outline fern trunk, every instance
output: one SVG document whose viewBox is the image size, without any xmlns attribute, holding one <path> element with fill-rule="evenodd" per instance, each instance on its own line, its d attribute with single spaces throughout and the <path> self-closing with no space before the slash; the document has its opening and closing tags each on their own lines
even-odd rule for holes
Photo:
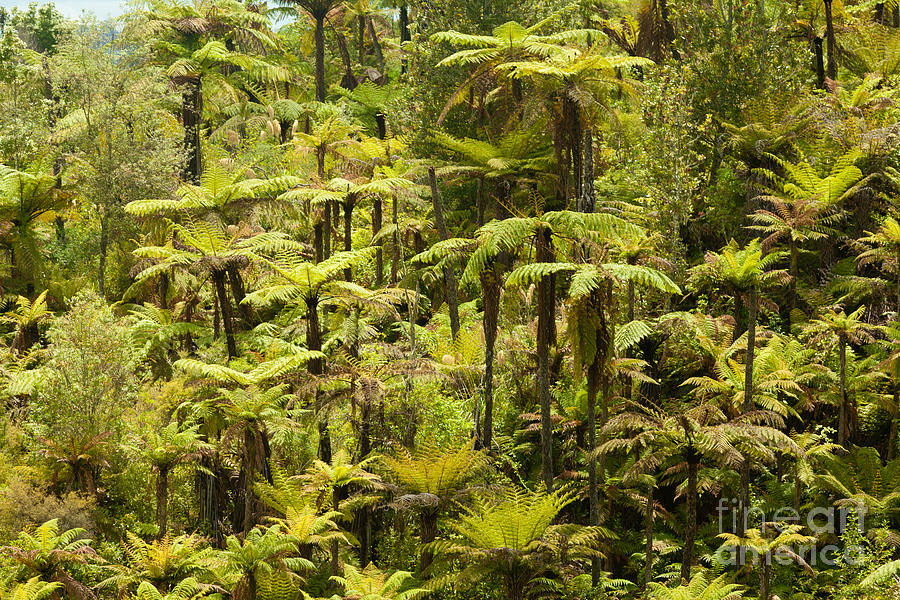
<svg viewBox="0 0 900 600">
<path fill-rule="evenodd" d="M 837 74 L 837 58 L 836 41 L 833 21 L 832 6 L 833 0 L 824 0 L 824 5 L 826 25 L 827 59 L 827 77 L 832 80 L 836 80 Z"/>
<path fill-rule="evenodd" d="M 823 40 L 820 36 L 816 36 L 813 40 L 814 60 L 814 65 L 818 89 L 825 89 L 825 70 L 824 61 Z"/>
<path fill-rule="evenodd" d="M 238 265 L 231 263 L 226 269 L 228 276 L 230 286 L 234 300 L 245 326 L 252 329 L 254 323 L 251 308 L 249 304 L 244 302 L 246 295 L 242 277 Z"/>
<path fill-rule="evenodd" d="M 458 292 L 456 276 L 451 266 L 447 265 L 443 267 L 445 287 L 446 301 L 448 306 L 453 340 L 457 338 L 460 327 L 458 308 Z M 444 217 L 434 167 L 428 166 L 428 174 L 435 222 L 441 241 L 449 239 L 449 232 Z"/>
<path fill-rule="evenodd" d="M 399 14 L 399 20 L 400 38 L 401 44 L 410 41 L 411 37 L 409 27 L 409 19 L 408 6 L 405 2 L 401 4 Z M 405 74 L 407 72 L 408 62 L 404 53 L 401 58 L 401 74 Z"/>
<path fill-rule="evenodd" d="M 492 265 L 480 276 L 483 299 L 483 328 L 485 339 L 485 368 L 483 385 L 484 421 L 481 437 L 482 446 L 490 452 L 492 445 L 493 413 L 493 385 L 495 346 L 498 332 L 499 309 L 501 289 L 497 265 Z"/>
<path fill-rule="evenodd" d="M 645 590 L 650 582 L 652 576 L 653 558 L 654 512 L 653 504 L 654 500 L 654 484 L 651 482 L 648 486 L 644 517 L 645 521 L 645 561 L 643 577 L 641 585 L 641 590 Z"/>
<path fill-rule="evenodd" d="M 846 353 L 847 343 L 842 337 L 839 341 L 839 394 L 840 400 L 838 426 L 838 442 L 841 446 L 845 446 L 848 438 L 848 403 L 846 385 Z"/>
<path fill-rule="evenodd" d="M 422 545 L 428 544 L 434 541 L 437 537 L 438 511 L 436 508 L 423 508 L 420 514 L 420 540 Z M 423 550 L 420 557 L 420 564 L 419 566 L 420 572 L 424 572 L 433 562 L 433 553 L 429 550 Z"/>
<path fill-rule="evenodd" d="M 325 76 L 324 60 L 325 48 L 324 27 L 325 11 L 314 13 L 315 25 L 314 33 L 315 47 L 315 84 L 316 100 L 319 102 L 324 102 L 326 97 Z"/>
<path fill-rule="evenodd" d="M 344 251 L 349 253 L 352 249 L 352 214 L 354 209 L 355 199 L 349 196 L 343 204 L 344 214 Z M 348 267 L 344 269 L 344 277 L 345 281 L 350 282 L 352 281 L 352 268 Z"/>
<path fill-rule="evenodd" d="M 100 206 L 100 223 L 101 227 L 100 231 L 99 250 L 98 287 L 98 293 L 101 298 L 105 297 L 106 288 L 105 279 L 109 239 L 109 219 L 108 212 L 104 206 Z"/>
<path fill-rule="evenodd" d="M 596 526 L 600 525 L 599 509 L 597 459 L 594 454 L 594 450 L 597 446 L 596 423 L 596 398 L 600 388 L 601 372 L 602 366 L 600 353 L 598 350 L 587 371 L 587 415 L 588 437 L 587 451 L 590 458 L 588 463 L 589 505 L 589 526 Z M 591 573 L 593 585 L 597 585 L 600 575 L 600 561 L 598 557 L 591 557 Z"/>
<path fill-rule="evenodd" d="M 383 282 L 383 271 L 384 267 L 383 258 L 383 243 L 380 238 L 376 243 L 375 268 L 375 278 L 374 282 L 376 287 L 380 287 Z M 372 224 L 372 228 L 373 236 L 376 236 L 381 230 L 383 225 L 382 223 L 383 217 L 382 213 L 383 209 L 383 203 L 381 198 L 376 198 L 373 203 Z"/>
<path fill-rule="evenodd" d="M 167 515 L 168 493 L 168 481 L 169 469 L 168 465 L 159 465 L 157 474 L 156 487 L 156 523 L 158 527 L 158 537 L 161 538 L 165 537 L 167 532 Z"/>
<path fill-rule="evenodd" d="M 225 280 L 226 272 L 223 270 L 213 270 L 212 275 L 221 315 L 221 321 L 225 333 L 227 350 L 229 359 L 234 358 L 238 356 L 234 333 L 231 306 L 227 293 Z"/>
<path fill-rule="evenodd" d="M 748 314 L 747 321 L 747 348 L 745 361 L 744 388 L 742 411 L 746 413 L 753 411 L 753 380 L 756 334 L 757 308 L 757 291 L 756 286 L 751 286 L 749 292 L 749 301 L 747 309 Z M 749 490 L 750 482 L 750 456 L 745 456 L 741 464 L 739 502 L 738 509 L 739 515 L 736 535 L 743 536 L 746 529 L 746 517 L 749 511 L 750 494 Z M 742 548 L 740 555 L 740 564 L 743 564 L 744 553 Z"/>
<path fill-rule="evenodd" d="M 541 412 L 541 448 L 543 481 L 548 492 L 552 492 L 554 475 L 553 470 L 551 397 L 549 375 L 549 356 L 553 327 L 551 322 L 554 318 L 555 309 L 551 287 L 553 283 L 551 277 L 542 277 L 536 289 L 538 297 L 537 304 L 538 317 L 537 330 L 537 361 L 536 384 Z M 538 263 L 551 262 L 551 231 L 542 227 L 537 233 L 535 259 Z"/>
<path fill-rule="evenodd" d="M 321 393 L 316 385 L 314 406 L 318 420 L 319 442 L 318 453 L 321 460 L 327 463 L 331 462 L 331 449 L 330 436 L 327 415 L 323 406 Z M 321 330 L 318 310 L 319 296 L 310 296 L 306 298 L 307 308 L 307 349 L 313 351 L 321 351 L 323 334 Z M 320 357 L 309 361 L 307 365 L 307 372 L 315 378 L 324 373 L 324 361 Z"/>
<path fill-rule="evenodd" d="M 700 457 L 693 449 L 687 449 L 685 458 L 687 465 L 688 477 L 686 495 L 686 521 L 681 570 L 681 578 L 686 581 L 690 581 L 690 576 L 692 564 L 694 558 L 695 542 L 697 531 L 698 476 L 699 463 Z"/>
<path fill-rule="evenodd" d="M 377 33 L 374 27 L 374 22 L 371 18 L 367 20 L 367 26 L 376 60 L 379 66 L 379 70 L 383 78 L 386 77 L 386 71 L 383 53 L 380 42 L 378 38 Z"/>
<path fill-rule="evenodd" d="M 203 107 L 202 96 L 202 80 L 197 76 L 188 81 L 182 93 L 182 123 L 185 131 L 183 145 L 186 158 L 182 174 L 184 179 L 199 185 L 202 168 L 201 125 Z"/>
<path fill-rule="evenodd" d="M 399 201 L 396 193 L 392 195 L 392 224 L 394 230 L 392 236 L 392 247 L 391 266 L 390 281 L 392 285 L 396 284 L 398 279 L 400 256 L 401 249 L 400 246 L 399 223 L 399 215 L 398 217 L 399 207 L 398 205 Z"/>
<path fill-rule="evenodd" d="M 353 73 L 352 64 L 349 51 L 347 46 L 347 42 L 342 32 L 334 28 L 332 28 L 342 61 L 344 69 L 344 74 L 341 81 L 341 86 L 352 91 L 357 85 L 357 80 Z"/>
</svg>

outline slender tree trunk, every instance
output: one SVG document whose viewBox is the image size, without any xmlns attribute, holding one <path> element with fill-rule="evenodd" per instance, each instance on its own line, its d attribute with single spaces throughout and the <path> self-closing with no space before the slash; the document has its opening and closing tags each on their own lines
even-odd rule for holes
<svg viewBox="0 0 900 600">
<path fill-rule="evenodd" d="M 599 513 L 598 483 L 597 462 L 594 452 L 597 447 L 596 422 L 596 398 L 600 388 L 602 361 L 601 354 L 598 348 L 594 359 L 587 369 L 587 409 L 588 443 L 587 451 L 590 457 L 588 463 L 589 507 L 589 526 L 599 526 L 600 522 Z M 592 557 L 591 564 L 592 583 L 596 586 L 599 581 L 600 573 L 600 562 L 599 557 Z"/>
<path fill-rule="evenodd" d="M 815 68 L 818 89 L 825 89 L 825 71 L 824 60 L 823 41 L 821 37 L 817 36 L 813 39 Z"/>
<path fill-rule="evenodd" d="M 323 225 L 323 258 L 327 260 L 331 256 L 332 248 L 332 229 L 333 225 L 332 212 L 333 212 L 332 201 L 326 199 L 324 208 Z"/>
<path fill-rule="evenodd" d="M 765 553 L 760 556 L 760 600 L 769 600 L 770 569 L 770 564 L 771 556 L 769 553 Z"/>
<path fill-rule="evenodd" d="M 743 414 L 750 412 L 754 409 L 753 398 L 753 381 L 757 312 L 757 290 L 755 286 L 750 286 L 749 295 L 747 326 L 747 347 L 744 380 L 744 395 L 742 409 Z M 749 510 L 750 495 L 749 491 L 750 481 L 750 457 L 746 456 L 741 465 L 741 487 L 739 496 L 738 509 L 739 515 L 736 535 L 743 536 L 746 529 L 746 520 Z M 741 565 L 745 554 L 741 551 Z"/>
<path fill-rule="evenodd" d="M 165 310 L 168 309 L 168 293 L 170 286 L 170 278 L 167 272 L 160 273 L 160 276 L 157 285 L 157 294 L 160 307 Z"/>
<path fill-rule="evenodd" d="M 824 2 L 826 25 L 827 55 L 827 76 L 829 79 L 836 80 L 837 74 L 837 69 L 836 42 L 833 22 L 832 7 L 833 0 L 823 0 Z"/>
<path fill-rule="evenodd" d="M 579 212 L 590 214 L 595 212 L 596 204 L 596 194 L 594 184 L 593 138 L 592 129 L 588 128 L 584 131 L 582 144 L 583 158 L 581 169 L 583 174 L 582 179 L 581 192 L 579 197 L 578 208 Z"/>
<path fill-rule="evenodd" d="M 437 535 L 438 509 L 436 508 L 426 508 L 422 509 L 420 517 L 420 540 L 422 545 L 428 544 L 436 540 Z M 421 573 L 426 570 L 433 562 L 433 552 L 426 550 L 421 552 L 419 569 Z"/>
<path fill-rule="evenodd" d="M 364 48 L 366 25 L 366 17 L 360 14 L 357 18 L 357 42 L 358 62 L 362 65 L 364 62 Z"/>
<path fill-rule="evenodd" d="M 697 531 L 698 475 L 699 457 L 694 450 L 689 449 L 686 456 L 688 476 L 686 495 L 686 514 L 687 521 L 685 531 L 681 571 L 681 578 L 685 581 L 690 581 L 690 576 L 694 554 L 694 548 Z"/>
<path fill-rule="evenodd" d="M 672 56 L 676 61 L 681 59 L 680 54 L 675 45 L 675 32 L 670 19 L 667 0 L 658 0 L 660 9 L 660 13 L 663 24 L 667 43 Z"/>
<path fill-rule="evenodd" d="M 399 200 L 397 194 L 392 194 L 392 222 L 394 230 L 392 236 L 392 246 L 391 269 L 390 280 L 392 285 L 396 284 L 398 280 L 400 258 L 401 254 L 399 226 Z"/>
<path fill-rule="evenodd" d="M 645 563 L 642 583 L 641 588 L 642 591 L 646 589 L 652 577 L 652 569 L 654 560 L 653 549 L 654 525 L 654 483 L 649 483 L 648 488 L 645 509 Z"/>
<path fill-rule="evenodd" d="M 318 13 L 313 15 L 315 19 L 315 28 L 314 32 L 315 44 L 315 97 L 318 102 L 324 102 L 326 97 L 324 57 L 325 51 L 324 25 L 325 13 Z"/>
<path fill-rule="evenodd" d="M 344 251 L 348 252 L 352 251 L 352 215 L 355 203 L 355 199 L 349 196 L 344 203 Z M 345 281 L 352 282 L 352 267 L 348 267 L 344 269 L 344 275 Z"/>
<path fill-rule="evenodd" d="M 379 70 L 383 78 L 385 78 L 386 74 L 384 58 L 380 42 L 378 38 L 377 33 L 374 27 L 374 21 L 370 18 L 367 22 L 368 30 L 372 43 L 374 53 L 375 53 L 376 60 L 379 66 Z"/>
<path fill-rule="evenodd" d="M 552 279 L 544 276 L 537 285 L 537 304 L 538 317 L 537 332 L 537 362 L 536 385 L 540 403 L 541 419 L 542 476 L 547 492 L 552 491 L 554 476 L 552 449 L 552 431 L 551 398 L 549 376 L 549 356 L 553 327 L 551 322 L 555 317 L 555 306 L 551 291 Z M 536 263 L 552 262 L 551 239 L 551 232 L 543 227 L 536 235 Z"/>
<path fill-rule="evenodd" d="M 351 91 L 357 87 L 358 82 L 353 72 L 353 67 L 352 62 L 348 48 L 346 39 L 343 33 L 335 28 L 332 28 L 342 61 L 344 69 L 344 74 L 341 80 L 341 87 Z"/>
<path fill-rule="evenodd" d="M 456 275 L 451 266 L 447 265 L 444 269 L 444 274 L 446 293 L 446 299 L 449 311 L 453 340 L 457 338 L 460 327 L 458 308 L 458 293 Z M 439 194 L 437 180 L 434 167 L 428 166 L 428 173 L 436 228 L 442 241 L 449 239 L 449 234 L 444 217 Z"/>
<path fill-rule="evenodd" d="M 893 387 L 893 393 L 894 411 L 891 415 L 891 423 L 889 431 L 889 436 L 887 450 L 886 454 L 888 462 L 894 458 L 895 458 L 898 432 L 898 421 L 896 412 L 900 406 L 900 385 L 895 383 Z"/>
<path fill-rule="evenodd" d="M 319 222 L 314 224 L 313 228 L 314 236 L 314 246 L 315 262 L 320 264 L 324 259 L 324 242 L 323 223 Z"/>
<path fill-rule="evenodd" d="M 229 359 L 234 358 L 238 356 L 233 328 L 233 323 L 231 305 L 227 295 L 226 285 L 225 281 L 226 273 L 224 270 L 214 270 L 212 274 L 221 314 L 221 319 L 225 334 L 227 350 Z"/>
<path fill-rule="evenodd" d="M 158 469 L 156 484 L 156 521 L 158 528 L 158 536 L 160 539 L 165 537 L 167 533 L 167 514 L 168 492 L 168 482 L 169 468 L 166 466 L 159 466 Z"/>
<path fill-rule="evenodd" d="M 838 442 L 841 446 L 845 446 L 848 439 L 848 403 L 846 385 L 846 350 L 847 344 L 842 338 L 839 342 L 840 386 L 840 401 L 838 431 Z"/>
<path fill-rule="evenodd" d="M 501 290 L 499 268 L 496 264 L 491 264 L 480 277 L 483 296 L 483 329 L 485 337 L 485 368 L 483 385 L 484 415 L 484 424 L 481 435 L 482 445 L 490 452 L 492 447 L 493 413 L 493 374 L 495 347 L 498 331 L 499 307 Z"/>
<path fill-rule="evenodd" d="M 330 465 L 332 457 L 329 426 L 328 421 L 327 411 L 323 404 L 321 392 L 317 382 L 315 394 L 315 410 L 318 421 L 319 441 L 318 453 L 320 460 Z M 319 299 L 315 297 L 307 297 L 307 349 L 313 351 L 321 351 L 323 335 L 321 330 L 318 312 L 318 305 Z M 323 359 L 313 359 L 308 362 L 307 369 L 310 375 L 317 376 L 324 374 L 325 365 Z"/>
<path fill-rule="evenodd" d="M 203 105 L 202 96 L 202 81 L 199 77 L 195 77 L 187 83 L 182 95 L 182 121 L 185 132 L 184 142 L 185 164 L 183 171 L 183 178 L 187 181 L 198 184 L 202 173 L 201 125 Z"/>
<path fill-rule="evenodd" d="M 337 539 L 333 539 L 331 542 L 330 552 L 331 550 L 331 575 L 336 576 L 340 574 L 341 570 L 339 554 L 339 543 Z M 333 510 L 336 512 L 340 512 L 340 505 L 341 499 L 340 491 L 337 487 L 332 490 L 333 504 Z"/>
<path fill-rule="evenodd" d="M 100 207 L 100 223 L 101 227 L 99 245 L 98 291 L 100 297 L 105 297 L 106 289 L 106 283 L 105 279 L 109 237 L 109 215 L 106 207 Z"/>
<path fill-rule="evenodd" d="M 792 324 L 793 314 L 798 307 L 797 280 L 799 276 L 799 269 L 798 267 L 799 259 L 797 246 L 795 241 L 790 240 L 790 263 L 789 272 L 791 279 L 789 286 L 789 313 L 788 318 L 789 332 Z"/>
<path fill-rule="evenodd" d="M 250 305 L 244 301 L 246 295 L 242 277 L 238 265 L 231 263 L 226 268 L 229 282 L 234 300 L 245 326 L 252 328 L 255 324 L 253 319 L 252 312 Z"/>
<path fill-rule="evenodd" d="M 400 7 L 399 23 L 400 31 L 400 40 L 402 44 L 411 40 L 409 25 L 408 6 L 404 1 Z M 408 61 L 404 53 L 401 58 L 401 74 L 407 73 Z"/>
<path fill-rule="evenodd" d="M 383 242 L 380 238 L 376 243 L 375 268 L 375 286 L 380 287 L 383 282 L 383 272 L 384 268 L 383 257 Z M 377 235 L 382 230 L 383 208 L 383 203 L 381 198 L 376 198 L 373 205 L 372 226 L 373 236 Z"/>
</svg>

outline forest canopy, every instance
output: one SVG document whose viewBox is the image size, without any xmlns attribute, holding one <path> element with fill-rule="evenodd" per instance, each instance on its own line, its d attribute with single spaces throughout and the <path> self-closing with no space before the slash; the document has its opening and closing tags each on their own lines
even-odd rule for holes
<svg viewBox="0 0 900 600">
<path fill-rule="evenodd" d="M 118 18 L 65 18 L 51 2 L 0 12 L 0 600 L 519 600 L 546 599 L 764 600 L 891 599 L 900 596 L 900 9 L 898 0 L 389 0 L 133 0 Z"/>
</svg>

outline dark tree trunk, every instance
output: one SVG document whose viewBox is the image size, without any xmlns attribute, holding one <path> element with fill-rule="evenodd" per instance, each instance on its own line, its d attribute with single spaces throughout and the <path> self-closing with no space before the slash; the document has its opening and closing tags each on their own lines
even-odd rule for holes
<svg viewBox="0 0 900 600">
<path fill-rule="evenodd" d="M 182 93 L 182 121 L 185 132 L 184 142 L 185 164 L 183 171 L 183 179 L 199 185 L 202 170 L 201 128 L 203 103 L 202 96 L 202 81 L 198 76 L 187 82 L 186 88 Z"/>
<path fill-rule="evenodd" d="M 394 229 L 392 237 L 392 246 L 391 269 L 390 280 L 392 285 L 396 284 L 398 280 L 400 256 L 401 250 L 400 245 L 399 222 L 399 200 L 397 194 L 392 194 L 392 222 Z"/>
<path fill-rule="evenodd" d="M 660 9 L 661 18 L 663 22 L 667 43 L 672 56 L 676 60 L 681 60 L 680 54 L 675 45 L 675 33 L 674 28 L 671 23 L 667 0 L 658 0 Z"/>
<path fill-rule="evenodd" d="M 352 251 L 352 215 L 356 199 L 348 197 L 344 203 L 343 207 L 344 211 L 344 251 L 348 252 Z M 352 282 L 352 268 L 348 267 L 344 269 L 344 275 L 345 281 Z"/>
<path fill-rule="evenodd" d="M 227 294 L 225 278 L 226 274 L 225 270 L 216 270 L 211 272 L 221 313 L 221 319 L 225 334 L 227 350 L 229 359 L 234 358 L 238 356 L 233 328 L 233 322 L 231 304 L 228 298 Z"/>
<path fill-rule="evenodd" d="M 330 258 L 332 250 L 332 229 L 333 225 L 332 212 L 333 212 L 332 201 L 326 199 L 324 208 L 323 225 L 323 259 L 327 259 Z"/>
<path fill-rule="evenodd" d="M 429 544 L 437 538 L 438 508 L 423 508 L 420 515 L 420 540 L 422 545 Z M 433 563 L 433 552 L 425 550 L 421 553 L 419 569 L 422 573 Z"/>
<path fill-rule="evenodd" d="M 747 347 L 744 380 L 744 395 L 742 409 L 744 413 L 750 412 L 754 409 L 753 398 L 753 381 L 757 312 L 757 291 L 755 286 L 750 286 L 749 295 L 747 326 Z M 750 457 L 746 456 L 741 465 L 741 486 L 738 505 L 738 526 L 736 534 L 742 537 L 746 529 L 746 517 L 749 512 L 750 493 L 749 489 L 750 483 Z M 745 554 L 741 551 L 741 565 Z"/>
<path fill-rule="evenodd" d="M 382 81 L 385 81 L 386 76 L 386 72 L 384 58 L 380 42 L 378 38 L 377 33 L 374 27 L 374 21 L 370 18 L 367 22 L 368 30 L 371 40 L 376 60 L 379 66 L 379 71 L 383 77 Z"/>
<path fill-rule="evenodd" d="M 376 243 L 375 268 L 375 287 L 381 287 L 383 280 L 383 272 L 384 268 L 383 259 L 383 242 L 379 239 Z M 377 235 L 381 230 L 383 217 L 382 213 L 383 209 L 383 204 L 381 198 L 376 198 L 373 203 L 372 226 L 373 236 Z"/>
<path fill-rule="evenodd" d="M 649 483 L 648 488 L 645 509 L 645 561 L 643 577 L 641 588 L 642 591 L 646 589 L 651 579 L 654 555 L 653 554 L 654 518 L 654 483 Z"/>
<path fill-rule="evenodd" d="M 168 293 L 170 285 L 170 280 L 169 275 L 166 271 L 160 274 L 157 284 L 157 294 L 160 308 L 164 309 L 168 309 Z"/>
<path fill-rule="evenodd" d="M 789 246 L 789 273 L 791 277 L 789 284 L 789 310 L 788 319 L 789 331 L 792 324 L 793 313 L 798 307 L 797 280 L 799 276 L 799 270 L 798 266 L 799 260 L 798 253 L 798 249 L 795 241 L 791 240 Z"/>
<path fill-rule="evenodd" d="M 499 265 L 493 264 L 486 269 L 480 276 L 483 296 L 483 328 L 485 339 L 485 368 L 483 385 L 484 417 L 484 423 L 481 435 L 481 443 L 490 453 L 492 445 L 493 415 L 493 374 L 495 347 L 498 331 L 499 306 L 501 290 Z"/>
<path fill-rule="evenodd" d="M 832 7 L 832 0 L 823 0 L 824 2 L 826 25 L 827 55 L 827 76 L 829 79 L 836 80 L 837 74 L 837 69 L 836 42 L 833 22 Z"/>
<path fill-rule="evenodd" d="M 825 89 L 825 72 L 824 61 L 823 42 L 822 38 L 817 36 L 813 39 L 814 53 L 815 69 L 818 89 Z"/>
<path fill-rule="evenodd" d="M 688 473 L 686 496 L 686 522 L 681 570 L 681 579 L 689 582 L 694 553 L 694 548 L 697 531 L 698 472 L 700 456 L 694 451 L 689 448 L 685 458 L 687 463 Z"/>
<path fill-rule="evenodd" d="M 400 7 L 399 21 L 400 35 L 400 40 L 402 44 L 411 40 L 409 28 L 408 5 L 404 2 Z M 404 53 L 401 59 L 401 74 L 405 74 L 407 72 L 408 62 Z"/>
<path fill-rule="evenodd" d="M 323 405 L 323 400 L 317 382 L 315 396 L 315 409 L 318 421 L 319 441 L 318 453 L 322 461 L 330 464 L 332 457 L 329 427 L 326 409 Z M 307 349 L 313 351 L 321 351 L 323 335 L 320 326 L 318 311 L 318 297 L 307 297 Z M 323 359 L 318 358 L 308 361 L 307 368 L 308 372 L 314 376 L 323 375 L 325 366 Z"/>
<path fill-rule="evenodd" d="M 538 313 L 537 336 L 537 363 L 536 384 L 541 412 L 542 477 L 548 492 L 552 491 L 554 475 L 552 447 L 551 397 L 549 375 L 549 355 L 554 329 L 552 322 L 555 318 L 554 296 L 551 292 L 552 281 L 550 277 L 542 277 L 537 286 L 537 309 Z M 539 263 L 552 262 L 551 233 L 548 229 L 543 228 L 537 232 L 535 260 Z"/>
<path fill-rule="evenodd" d="M 107 207 L 100 207 L 100 222 L 101 228 L 100 232 L 99 249 L 98 287 L 98 292 L 101 297 L 105 297 L 106 289 L 106 285 L 105 276 L 108 250 L 109 236 L 109 216 Z"/>
<path fill-rule="evenodd" d="M 158 537 L 161 538 L 165 537 L 167 533 L 167 513 L 168 491 L 168 480 L 169 470 L 168 466 L 159 466 L 158 469 L 156 484 L 156 521 L 158 528 Z"/>
<path fill-rule="evenodd" d="M 589 526 L 599 526 L 600 522 L 599 515 L 598 478 L 597 460 L 593 452 L 597 448 L 596 405 L 596 398 L 599 391 L 602 373 L 602 358 L 598 349 L 594 359 L 588 367 L 587 372 L 587 410 L 588 444 L 586 449 L 590 457 L 588 465 L 589 505 Z M 591 557 L 591 572 L 593 585 L 598 585 L 600 574 L 600 562 L 599 557 Z"/>
<path fill-rule="evenodd" d="M 361 15 L 357 17 L 357 43 L 358 61 L 361 65 L 364 63 L 364 59 L 366 22 L 366 16 Z"/>
<path fill-rule="evenodd" d="M 449 311 L 452 334 L 454 340 L 456 339 L 460 328 L 460 323 L 458 309 L 458 293 L 456 276 L 452 266 L 444 266 L 444 276 L 446 292 L 446 299 Z M 439 236 L 442 241 L 449 239 L 449 234 L 444 217 L 439 194 L 437 180 L 434 167 L 428 166 L 428 174 L 436 226 Z"/>
<path fill-rule="evenodd" d="M 320 264 L 324 259 L 323 223 L 319 222 L 314 224 L 313 228 L 314 236 L 314 246 L 315 262 Z"/>
<path fill-rule="evenodd" d="M 585 129 L 583 138 L 582 149 L 584 158 L 582 168 L 583 173 L 582 180 L 581 192 L 578 199 L 578 208 L 579 212 L 591 214 L 595 212 L 596 206 L 596 194 L 594 186 L 593 136 L 591 129 Z"/>
<path fill-rule="evenodd" d="M 888 462 L 894 458 L 895 459 L 898 430 L 898 421 L 896 413 L 891 415 L 891 423 L 889 431 L 889 436 L 886 454 Z M 894 407 L 900 408 L 900 385 L 895 383 L 893 387 L 893 395 Z"/>
<path fill-rule="evenodd" d="M 315 97 L 318 102 L 324 102 L 326 95 L 325 79 L 324 56 L 325 55 L 324 20 L 326 15 L 322 13 L 313 14 L 315 21 L 315 28 L 314 32 L 315 46 Z"/>
<path fill-rule="evenodd" d="M 244 302 L 246 295 L 242 277 L 238 265 L 234 264 L 229 264 L 226 269 L 234 301 L 241 315 L 242 320 L 248 328 L 252 328 L 254 324 L 251 307 L 248 303 Z"/>
<path fill-rule="evenodd" d="M 221 494 L 219 492 L 220 483 L 217 478 L 221 471 L 216 456 L 205 456 L 201 458 L 200 465 L 206 469 L 197 471 L 195 481 L 198 500 L 198 520 L 205 525 L 206 533 L 215 540 L 218 545 L 221 541 L 222 535 L 219 519 Z"/>
<path fill-rule="evenodd" d="M 345 37 L 340 31 L 333 29 L 334 33 L 342 60 L 344 68 L 344 74 L 341 81 L 341 86 L 352 91 L 358 84 L 357 80 L 353 73 L 352 62 Z"/>
<path fill-rule="evenodd" d="M 838 443 L 844 447 L 848 439 L 848 402 L 846 386 L 846 350 L 847 344 L 842 338 L 839 342 L 839 362 L 840 370 L 839 374 L 840 380 L 840 400 L 838 430 Z"/>
</svg>

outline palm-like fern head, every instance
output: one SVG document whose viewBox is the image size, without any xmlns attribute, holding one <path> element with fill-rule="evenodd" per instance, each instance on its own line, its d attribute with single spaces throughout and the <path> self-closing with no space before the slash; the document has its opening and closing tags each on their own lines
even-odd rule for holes
<svg viewBox="0 0 900 600">
<path fill-rule="evenodd" d="M 121 592 L 133 591 L 146 583 L 150 585 L 164 588 L 173 586 L 186 579 L 194 577 L 202 579 L 209 577 L 212 573 L 211 567 L 212 552 L 198 536 L 180 536 L 174 537 L 167 535 L 157 540 L 145 541 L 130 531 L 122 543 L 122 547 L 126 558 L 125 564 L 114 567 L 116 573 L 97 584 L 99 588 L 114 588 Z"/>
<path fill-rule="evenodd" d="M 413 579 L 412 574 L 406 571 L 396 571 L 390 574 L 380 571 L 375 565 L 371 563 L 362 569 L 349 565 L 345 566 L 343 575 L 330 578 L 344 588 L 343 598 L 348 600 L 356 598 L 368 600 L 416 600 L 425 596 L 430 591 L 423 588 L 412 587 Z"/>
<path fill-rule="evenodd" d="M 650 581 L 650 596 L 656 600 L 742 600 L 744 589 L 741 585 L 728 582 L 726 573 L 713 579 L 706 572 L 702 571 L 695 574 L 689 582 L 682 582 L 679 586 L 672 588 Z"/>
<path fill-rule="evenodd" d="M 445 449 L 432 445 L 424 445 L 412 453 L 405 449 L 400 449 L 395 457 L 383 457 L 382 462 L 391 475 L 403 489 L 415 494 L 431 494 L 444 500 L 463 488 L 466 483 L 479 476 L 487 467 L 487 460 L 483 453 L 472 449 L 468 443 L 460 447 Z"/>
</svg>

